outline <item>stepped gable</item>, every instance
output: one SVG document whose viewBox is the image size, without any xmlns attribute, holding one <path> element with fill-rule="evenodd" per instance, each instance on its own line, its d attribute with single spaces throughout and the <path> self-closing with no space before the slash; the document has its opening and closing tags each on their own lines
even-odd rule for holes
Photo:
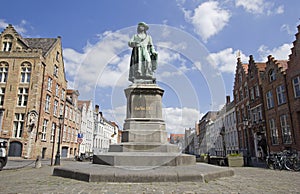
<svg viewBox="0 0 300 194">
<path fill-rule="evenodd" d="M 1 33 L 0 36 L 11 35 L 15 37 L 13 38 L 16 38 L 18 42 L 22 47 L 22 49 L 29 50 L 30 52 L 30 49 L 41 49 L 42 51 L 43 56 L 45 56 L 51 49 L 55 44 L 60 37 L 58 35 L 58 38 L 23 38 L 15 29 L 12 25 L 13 24 L 9 24 Z"/>
<path fill-rule="evenodd" d="M 12 25 L 13 24 L 9 24 L 1 33 L 0 36 L 5 36 L 6 34 L 10 34 L 14 36 L 18 41 L 18 42 L 23 44 L 21 45 L 26 49 L 30 48 L 29 47 L 28 43 L 15 29 Z"/>
<path fill-rule="evenodd" d="M 279 67 L 278 68 L 282 74 L 284 72 L 288 69 L 288 60 L 277 60 L 271 55 L 268 56 L 268 60 L 267 64 L 268 63 L 272 62 Z"/>
</svg>

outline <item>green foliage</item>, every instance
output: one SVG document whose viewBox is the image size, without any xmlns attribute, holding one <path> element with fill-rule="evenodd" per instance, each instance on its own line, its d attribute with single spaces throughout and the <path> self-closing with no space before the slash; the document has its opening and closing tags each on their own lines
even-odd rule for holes
<svg viewBox="0 0 300 194">
<path fill-rule="evenodd" d="M 243 155 L 239 153 L 232 153 L 227 155 L 230 157 L 241 157 Z"/>
</svg>

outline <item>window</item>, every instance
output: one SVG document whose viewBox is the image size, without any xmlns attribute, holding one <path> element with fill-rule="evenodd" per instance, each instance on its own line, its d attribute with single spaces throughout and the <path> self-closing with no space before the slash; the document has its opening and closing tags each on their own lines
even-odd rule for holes
<svg viewBox="0 0 300 194">
<path fill-rule="evenodd" d="M 41 135 L 41 139 L 42 141 L 46 141 L 46 136 L 47 130 L 48 120 L 44 119 L 42 129 Z"/>
<path fill-rule="evenodd" d="M 28 93 L 29 89 L 27 88 L 19 88 L 18 93 L 18 101 L 17 105 L 20 106 L 27 106 L 28 98 Z"/>
<path fill-rule="evenodd" d="M 17 113 L 15 114 L 14 123 L 14 130 L 13 137 L 17 138 L 21 138 L 22 136 L 24 125 L 24 120 L 25 114 L 21 113 Z"/>
<path fill-rule="evenodd" d="M 242 74 L 240 73 L 239 72 L 238 77 L 239 83 L 242 83 Z"/>
<path fill-rule="evenodd" d="M 291 130 L 288 124 L 287 123 L 287 116 L 285 115 L 281 115 L 280 118 L 281 129 L 282 133 L 283 141 L 284 144 L 288 144 L 292 143 Z"/>
<path fill-rule="evenodd" d="M 252 121 L 255 122 L 257 121 L 257 114 L 256 109 L 253 109 L 252 112 Z"/>
<path fill-rule="evenodd" d="M 54 76 L 58 77 L 58 66 L 56 65 L 54 65 L 54 69 L 53 74 Z"/>
<path fill-rule="evenodd" d="M 250 99 L 253 100 L 254 100 L 254 88 L 251 88 L 250 91 Z"/>
<path fill-rule="evenodd" d="M 59 96 L 59 85 L 57 84 L 56 83 L 55 94 L 58 98 Z"/>
<path fill-rule="evenodd" d="M 65 105 L 61 104 L 60 105 L 59 115 L 63 115 L 63 110 L 64 106 Z"/>
<path fill-rule="evenodd" d="M 56 129 L 55 131 L 56 127 L 56 123 L 53 122 L 52 124 L 51 131 L 51 136 L 50 141 L 53 142 L 54 141 L 55 133 Z"/>
<path fill-rule="evenodd" d="M 12 36 L 8 34 L 4 36 L 3 46 L 3 50 L 1 51 L 11 51 L 12 47 L 12 44 L 13 36 Z"/>
<path fill-rule="evenodd" d="M 52 79 L 50 76 L 48 79 L 47 90 L 50 91 L 52 90 Z"/>
<path fill-rule="evenodd" d="M 5 90 L 5 88 L 0 88 L 0 106 L 3 106 L 4 102 Z"/>
<path fill-rule="evenodd" d="M 10 42 L 3 42 L 3 51 L 11 51 L 12 45 L 12 43 Z"/>
<path fill-rule="evenodd" d="M 30 65 L 22 65 L 21 68 L 21 78 L 20 82 L 23 83 L 29 83 L 30 81 L 31 69 Z"/>
<path fill-rule="evenodd" d="M 62 141 L 66 141 L 67 129 L 67 125 L 64 125 L 63 134 Z"/>
<path fill-rule="evenodd" d="M 7 81 L 8 69 L 8 65 L 4 63 L 1 63 L 0 66 L 0 83 L 5 83 Z"/>
<path fill-rule="evenodd" d="M 59 61 L 60 53 L 58 51 L 56 54 L 56 61 Z"/>
<path fill-rule="evenodd" d="M 240 95 L 240 100 L 243 100 L 244 98 L 243 94 L 243 90 L 241 90 L 239 91 Z"/>
<path fill-rule="evenodd" d="M 45 109 L 46 112 L 49 112 L 51 103 L 51 96 L 47 94 L 46 96 Z"/>
<path fill-rule="evenodd" d="M 269 72 L 269 81 L 271 82 L 275 80 L 276 80 L 276 75 L 274 70 L 272 68 Z"/>
<path fill-rule="evenodd" d="M 262 120 L 262 108 L 260 105 L 257 109 L 257 113 L 259 121 L 260 120 Z"/>
<path fill-rule="evenodd" d="M 284 103 L 286 103 L 285 89 L 284 85 L 281 85 L 276 88 L 277 95 L 278 105 L 280 105 Z"/>
<path fill-rule="evenodd" d="M 272 93 L 272 91 L 268 91 L 266 94 L 267 104 L 267 108 L 269 109 L 274 107 L 274 101 Z"/>
<path fill-rule="evenodd" d="M 259 97 L 260 96 L 259 85 L 256 85 L 255 87 L 255 91 L 256 97 Z"/>
<path fill-rule="evenodd" d="M 65 118 L 68 118 L 68 111 L 69 109 L 67 105 L 65 108 Z"/>
<path fill-rule="evenodd" d="M 249 97 L 248 96 L 248 87 L 246 85 L 244 88 L 245 98 Z"/>
<path fill-rule="evenodd" d="M 61 99 L 64 100 L 65 100 L 65 90 L 63 88 L 61 94 Z"/>
<path fill-rule="evenodd" d="M 277 128 L 276 128 L 274 119 L 270 119 L 269 122 L 271 134 L 271 142 L 273 145 L 278 144 L 278 133 Z"/>
<path fill-rule="evenodd" d="M 58 106 L 58 102 L 56 99 L 54 102 L 53 113 L 53 115 L 57 115 Z"/>
<path fill-rule="evenodd" d="M 295 78 L 294 77 L 293 82 L 294 94 L 295 98 L 296 98 L 300 97 L 300 76 L 299 76 Z"/>
</svg>

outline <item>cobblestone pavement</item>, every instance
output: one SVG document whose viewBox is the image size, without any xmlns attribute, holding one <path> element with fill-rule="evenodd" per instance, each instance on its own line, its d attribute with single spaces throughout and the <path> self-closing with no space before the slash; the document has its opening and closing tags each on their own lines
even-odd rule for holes
<svg viewBox="0 0 300 194">
<path fill-rule="evenodd" d="M 300 172 L 282 171 L 250 167 L 246 167 L 234 168 L 235 175 L 231 177 L 222 178 L 206 183 L 188 182 L 172 183 L 168 182 L 154 183 L 90 183 L 54 176 L 52 176 L 53 167 L 43 164 L 41 168 L 37 169 L 32 164 L 23 168 L 4 170 L 0 172 L 0 193 L 79 193 L 83 194 L 90 193 L 151 193 L 183 193 L 187 194 L 198 193 L 229 193 L 231 194 L 240 193 L 300 193 Z M 63 161 L 61 165 L 67 165 L 68 163 L 74 161 Z M 79 161 L 77 165 L 81 165 Z"/>
</svg>

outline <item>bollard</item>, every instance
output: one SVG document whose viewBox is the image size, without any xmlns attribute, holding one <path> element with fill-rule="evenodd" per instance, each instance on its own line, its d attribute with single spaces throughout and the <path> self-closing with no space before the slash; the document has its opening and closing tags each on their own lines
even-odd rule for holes
<svg viewBox="0 0 300 194">
<path fill-rule="evenodd" d="M 35 168 L 41 168 L 41 157 L 39 156 L 37 156 L 37 158 L 35 162 Z"/>
</svg>

